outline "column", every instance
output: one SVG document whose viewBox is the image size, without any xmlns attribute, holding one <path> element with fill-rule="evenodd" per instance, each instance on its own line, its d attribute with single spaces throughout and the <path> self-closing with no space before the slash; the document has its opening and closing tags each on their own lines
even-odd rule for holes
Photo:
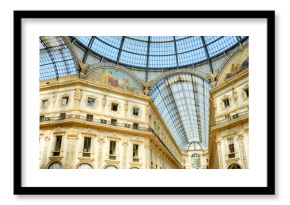
<svg viewBox="0 0 290 205">
<path fill-rule="evenodd" d="M 98 147 L 100 148 L 98 148 L 97 167 L 98 169 L 102 169 L 103 167 L 102 168 L 103 162 L 103 148 L 104 144 L 105 140 L 104 142 L 104 137 L 99 137 L 98 140 L 99 145 Z"/>
<path fill-rule="evenodd" d="M 247 159 L 245 153 L 244 138 L 244 136 L 243 135 L 239 135 L 239 141 L 240 155 L 243 168 L 247 169 L 248 167 Z"/>
<path fill-rule="evenodd" d="M 123 150 L 123 158 L 122 163 L 123 169 L 127 169 L 128 167 L 127 157 L 128 149 L 128 142 L 129 141 L 125 140 L 122 142 Z"/>
<path fill-rule="evenodd" d="M 146 169 L 150 169 L 150 160 L 151 162 L 150 157 L 150 145 L 149 144 L 145 144 L 144 149 L 145 147 L 145 154 L 144 158 L 145 162 L 144 168 Z"/>
<path fill-rule="evenodd" d="M 66 144 L 66 158 L 64 160 L 64 168 L 69 169 L 73 169 L 75 165 L 76 151 L 77 136 L 77 134 L 73 134 L 71 135 L 67 135 L 66 140 L 67 141 Z"/>
<path fill-rule="evenodd" d="M 221 142 L 217 142 L 218 157 L 219 161 L 219 167 L 220 169 L 224 169 L 224 162 L 223 157 L 224 159 L 223 154 L 223 153 L 221 149 Z"/>
<path fill-rule="evenodd" d="M 46 167 L 48 160 L 48 154 L 49 140 L 50 140 L 49 136 L 44 136 L 43 139 L 43 146 L 40 148 L 44 149 L 40 151 L 42 151 L 41 154 L 40 168 L 42 169 L 46 169 L 48 167 Z"/>
</svg>

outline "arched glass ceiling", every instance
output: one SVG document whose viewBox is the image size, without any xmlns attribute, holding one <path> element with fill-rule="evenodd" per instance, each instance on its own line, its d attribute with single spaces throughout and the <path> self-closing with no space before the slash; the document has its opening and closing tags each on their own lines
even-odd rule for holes
<svg viewBox="0 0 290 205">
<path fill-rule="evenodd" d="M 246 37 L 243 36 L 74 36 L 73 38 L 87 50 L 96 54 L 97 55 L 118 63 L 128 66 L 131 66 L 139 68 L 156 69 L 171 68 L 182 67 L 208 60 L 216 56 L 221 54 L 232 47 L 236 45 Z M 87 57 L 87 53 L 82 60 L 85 62 Z"/>
<path fill-rule="evenodd" d="M 76 74 L 78 73 L 78 66 L 75 60 L 72 52 L 62 37 L 58 36 L 41 36 L 40 39 L 40 80 L 63 77 L 64 76 Z"/>
<path fill-rule="evenodd" d="M 205 80 L 192 74 L 176 74 L 162 79 L 151 88 L 150 95 L 151 97 L 168 127 L 172 135 L 173 135 L 180 147 L 186 150 L 190 142 L 199 142 L 202 146 L 207 147 L 208 140 L 209 98 L 209 94 L 210 84 Z"/>
</svg>

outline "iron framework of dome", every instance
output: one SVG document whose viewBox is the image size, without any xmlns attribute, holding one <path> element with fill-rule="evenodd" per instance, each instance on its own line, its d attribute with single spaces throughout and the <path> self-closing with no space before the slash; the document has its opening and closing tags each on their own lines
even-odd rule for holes
<svg viewBox="0 0 290 205">
<path fill-rule="evenodd" d="M 154 69 L 175 68 L 179 68 L 209 60 L 217 56 L 222 54 L 233 47 L 234 47 L 247 38 L 244 36 L 72 36 L 73 40 L 80 44 L 80 45 L 86 49 L 86 53 L 91 52 L 108 60 L 127 66 L 137 68 Z M 87 55 L 84 55 L 83 62 L 86 62 Z"/>
</svg>

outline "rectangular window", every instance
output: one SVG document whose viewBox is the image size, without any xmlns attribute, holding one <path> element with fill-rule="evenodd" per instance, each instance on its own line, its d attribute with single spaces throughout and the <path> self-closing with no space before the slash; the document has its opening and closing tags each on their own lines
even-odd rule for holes
<svg viewBox="0 0 290 205">
<path fill-rule="evenodd" d="M 249 89 L 248 88 L 244 90 L 247 98 L 249 97 Z"/>
<path fill-rule="evenodd" d="M 118 104 L 116 103 L 112 103 L 111 108 L 112 111 L 117 111 L 118 109 Z"/>
<path fill-rule="evenodd" d="M 68 104 L 69 98 L 68 96 L 64 97 L 62 99 L 62 105 L 64 106 Z"/>
<path fill-rule="evenodd" d="M 228 138 L 227 142 L 228 140 L 228 144 L 229 153 L 228 157 L 230 158 L 234 158 L 235 156 L 235 150 L 234 145 L 233 138 Z"/>
<path fill-rule="evenodd" d="M 134 106 L 133 111 L 133 115 L 138 116 L 139 112 L 139 108 L 135 108 Z"/>
<path fill-rule="evenodd" d="M 125 124 L 125 126 L 126 128 L 130 128 L 130 124 Z"/>
<path fill-rule="evenodd" d="M 91 138 L 89 137 L 85 137 L 84 140 L 83 155 L 83 157 L 90 157 L 90 153 L 91 143 Z"/>
<path fill-rule="evenodd" d="M 42 100 L 42 108 L 45 109 L 48 107 L 48 100 L 46 99 L 47 100 Z"/>
<path fill-rule="evenodd" d="M 88 121 L 93 121 L 93 115 L 89 114 L 87 114 L 86 119 Z"/>
<path fill-rule="evenodd" d="M 235 119 L 239 118 L 239 114 L 235 114 L 231 117 L 234 119 Z"/>
<path fill-rule="evenodd" d="M 139 162 L 139 145 L 137 144 L 133 144 L 133 162 Z"/>
<path fill-rule="evenodd" d="M 45 118 L 45 116 L 41 115 L 40 118 L 40 122 L 43 122 Z"/>
<path fill-rule="evenodd" d="M 134 129 L 138 129 L 138 123 L 133 123 L 133 127 Z"/>
<path fill-rule="evenodd" d="M 117 119 L 111 119 L 111 125 L 112 125 L 116 126 L 117 124 Z"/>
<path fill-rule="evenodd" d="M 103 124 L 107 124 L 107 120 L 101 119 L 101 121 L 99 121 Z"/>
<path fill-rule="evenodd" d="M 116 141 L 110 141 L 109 154 L 109 159 L 115 160 L 116 158 Z"/>
<path fill-rule="evenodd" d="M 229 107 L 229 99 L 227 98 L 223 100 L 224 106 L 225 108 Z"/>
<path fill-rule="evenodd" d="M 228 115 L 225 115 L 225 119 L 230 120 L 231 118 L 230 114 L 226 114 Z"/>
<path fill-rule="evenodd" d="M 87 102 L 87 106 L 92 107 L 94 107 L 95 99 L 93 98 L 88 98 Z"/>
<path fill-rule="evenodd" d="M 60 116 L 61 121 L 62 120 L 66 118 L 66 113 L 61 113 Z"/>
<path fill-rule="evenodd" d="M 56 136 L 55 139 L 55 144 L 54 149 L 53 156 L 59 156 L 60 154 L 61 144 L 62 140 L 62 136 Z"/>
</svg>

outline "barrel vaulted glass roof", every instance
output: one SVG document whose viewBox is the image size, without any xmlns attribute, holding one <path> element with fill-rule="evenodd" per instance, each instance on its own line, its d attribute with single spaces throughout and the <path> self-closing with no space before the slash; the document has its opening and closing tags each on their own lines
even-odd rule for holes
<svg viewBox="0 0 290 205">
<path fill-rule="evenodd" d="M 182 67 L 205 61 L 221 54 L 236 45 L 247 37 L 243 36 L 74 36 L 73 38 L 83 47 L 88 51 L 112 61 L 128 66 L 139 68 L 156 69 L 171 68 Z M 83 61 L 85 61 L 86 56 L 85 54 Z"/>
<path fill-rule="evenodd" d="M 42 80 L 54 78 L 58 78 L 64 76 L 76 74 L 78 73 L 78 66 L 75 60 L 74 56 L 72 52 L 62 37 L 58 36 L 41 36 L 40 39 L 40 80 Z"/>
<path fill-rule="evenodd" d="M 186 149 L 189 143 L 193 142 L 197 142 L 206 148 L 208 143 L 207 137 L 208 137 L 209 94 L 210 84 L 206 80 L 189 73 L 187 74 L 183 74 L 173 75 L 169 77 L 165 77 L 152 87 L 150 94 L 163 119 L 166 123 L 170 131 L 181 148 Z"/>
</svg>

